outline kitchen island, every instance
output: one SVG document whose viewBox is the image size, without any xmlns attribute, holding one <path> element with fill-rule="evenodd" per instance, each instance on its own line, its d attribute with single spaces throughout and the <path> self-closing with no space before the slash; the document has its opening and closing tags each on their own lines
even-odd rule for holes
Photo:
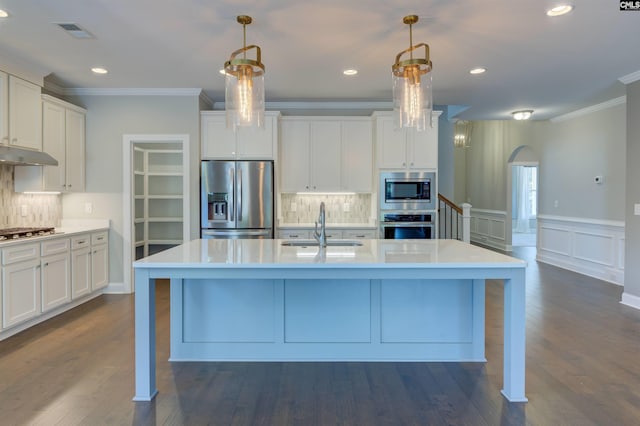
<svg viewBox="0 0 640 426">
<path fill-rule="evenodd" d="M 155 368 L 155 278 L 171 279 L 171 361 L 462 361 L 484 362 L 484 303 L 485 279 L 502 279 L 504 283 L 504 372 L 502 393 L 509 401 L 524 401 L 525 351 L 525 262 L 455 240 L 363 240 L 357 245 L 340 245 L 321 248 L 310 245 L 283 245 L 284 240 L 195 240 L 135 262 L 136 401 L 149 401 L 156 395 Z"/>
</svg>

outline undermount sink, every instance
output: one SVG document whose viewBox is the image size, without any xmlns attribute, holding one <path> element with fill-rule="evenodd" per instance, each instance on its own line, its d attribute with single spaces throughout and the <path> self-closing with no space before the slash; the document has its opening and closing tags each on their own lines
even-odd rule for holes
<svg viewBox="0 0 640 426">
<path fill-rule="evenodd" d="M 307 247 L 310 246 L 319 246 L 318 241 L 314 240 L 288 240 L 281 243 L 284 246 Z M 327 246 L 362 246 L 363 244 L 362 242 L 354 240 L 327 240 Z"/>
</svg>

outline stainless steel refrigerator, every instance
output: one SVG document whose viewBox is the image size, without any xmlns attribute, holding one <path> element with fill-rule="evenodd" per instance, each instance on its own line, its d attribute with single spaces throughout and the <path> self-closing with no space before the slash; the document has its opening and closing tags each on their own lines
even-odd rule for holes
<svg viewBox="0 0 640 426">
<path fill-rule="evenodd" d="M 229 161 L 207 160 L 201 162 L 201 238 L 205 239 L 216 238 L 273 238 L 274 196 L 274 173 L 272 161 Z"/>
</svg>

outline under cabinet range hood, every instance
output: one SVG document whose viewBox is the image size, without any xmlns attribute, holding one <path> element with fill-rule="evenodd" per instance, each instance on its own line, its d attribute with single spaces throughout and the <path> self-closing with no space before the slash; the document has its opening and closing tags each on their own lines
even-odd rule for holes
<svg viewBox="0 0 640 426">
<path fill-rule="evenodd" d="M 47 153 L 3 145 L 0 145 L 0 165 L 47 165 L 58 166 L 58 161 Z"/>
</svg>

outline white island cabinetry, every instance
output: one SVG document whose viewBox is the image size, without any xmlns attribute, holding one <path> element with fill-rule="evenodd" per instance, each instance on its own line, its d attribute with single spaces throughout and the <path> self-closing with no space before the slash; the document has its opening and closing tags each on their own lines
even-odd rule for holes
<svg viewBox="0 0 640 426">
<path fill-rule="evenodd" d="M 285 246 L 282 240 L 195 240 L 135 262 L 136 400 L 150 400 L 156 395 L 155 366 L 155 279 L 171 277 L 171 361 L 210 361 L 438 361 L 485 362 L 484 307 L 485 279 L 497 279 L 504 283 L 504 351 L 503 394 L 511 401 L 524 401 L 525 323 L 525 262 L 455 240 L 361 240 L 359 245 L 329 245 L 323 250 L 316 246 Z"/>
</svg>

